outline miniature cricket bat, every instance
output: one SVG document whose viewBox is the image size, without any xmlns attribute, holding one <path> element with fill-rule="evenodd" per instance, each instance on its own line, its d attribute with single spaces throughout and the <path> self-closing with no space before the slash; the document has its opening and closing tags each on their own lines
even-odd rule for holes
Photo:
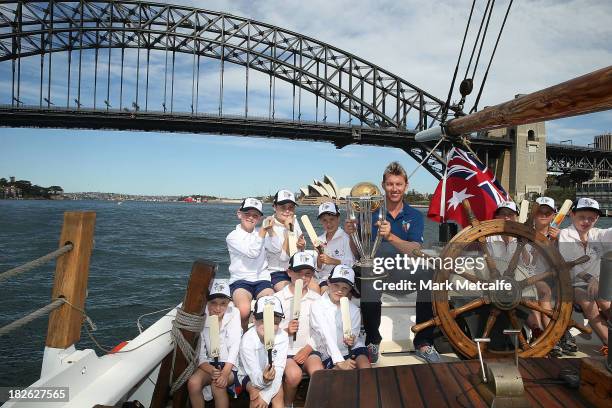
<svg viewBox="0 0 612 408">
<path fill-rule="evenodd" d="M 297 237 L 295 231 L 295 224 L 296 220 L 294 219 L 290 226 L 288 233 L 288 242 L 289 256 L 293 256 L 297 251 Z"/>
<path fill-rule="evenodd" d="M 552 227 L 557 228 L 561 225 L 572 206 L 572 201 L 568 199 L 563 204 L 557 215 L 556 215 L 551 224 Z"/>
<path fill-rule="evenodd" d="M 520 223 L 524 223 L 527 221 L 529 214 L 529 201 L 525 199 L 521 201 L 521 203 L 518 221 Z"/>
<path fill-rule="evenodd" d="M 274 313 L 272 304 L 265 304 L 264 307 L 263 317 L 264 321 L 264 346 L 268 353 L 268 359 L 269 365 L 272 365 L 272 350 L 274 346 L 274 340 L 275 336 L 274 329 Z"/>
<path fill-rule="evenodd" d="M 220 355 L 220 336 L 219 321 L 218 316 L 214 315 L 210 315 L 207 319 L 209 320 L 208 324 L 209 328 L 210 344 L 210 355 L 214 360 L 215 363 L 218 363 Z"/>
<path fill-rule="evenodd" d="M 295 283 L 293 303 L 292 315 L 292 319 L 299 320 L 301 304 L 303 287 L 303 279 L 297 279 Z M 295 341 L 297 336 L 297 332 L 293 334 L 293 340 Z"/>
<path fill-rule="evenodd" d="M 315 230 L 308 216 L 309 215 L 302 215 L 301 220 L 305 230 L 313 246 L 319 254 L 323 254 L 323 245 L 319 240 Z"/>
<path fill-rule="evenodd" d="M 352 329 L 350 313 L 350 308 L 349 301 L 348 297 L 341 297 L 340 300 L 340 305 L 342 318 L 343 334 L 344 338 L 348 338 L 352 337 Z M 351 347 L 349 347 L 349 354 L 351 350 Z"/>
</svg>

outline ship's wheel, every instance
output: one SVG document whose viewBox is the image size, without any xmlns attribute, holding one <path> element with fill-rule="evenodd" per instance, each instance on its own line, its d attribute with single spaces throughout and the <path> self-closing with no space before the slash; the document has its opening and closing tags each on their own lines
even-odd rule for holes
<svg viewBox="0 0 612 408">
<path fill-rule="evenodd" d="M 514 345 L 508 344 L 511 340 L 503 334 L 503 329 L 523 329 L 530 318 L 545 321 L 543 332 L 536 337 L 529 338 L 524 329 L 518 336 L 519 357 L 545 357 L 569 327 L 575 327 L 584 332 L 591 330 L 572 320 L 573 291 L 569 270 L 575 265 L 588 261 L 586 256 L 570 262 L 566 262 L 555 245 L 528 225 L 505 220 L 494 220 L 479 222 L 473 215 L 466 200 L 464 205 L 472 225 L 464 229 L 447 244 L 440 255 L 445 264 L 435 270 L 433 287 L 454 281 L 453 291 L 448 289 L 434 290 L 432 303 L 434 315 L 432 320 L 413 326 L 412 330 L 416 333 L 428 327 L 439 326 L 457 353 L 468 358 L 477 358 L 478 350 L 474 338 L 491 338 L 491 343 L 480 343 L 484 357 L 508 357 L 514 354 Z M 487 264 L 482 270 L 457 271 L 456 264 L 447 261 L 467 257 L 476 258 L 481 257 L 481 264 Z M 514 241 L 511 253 L 503 259 L 496 258 L 492 241 L 504 245 L 499 236 L 511 237 L 509 241 Z M 462 280 L 488 288 L 497 287 L 493 290 L 458 291 L 456 283 Z M 529 251 L 538 268 L 525 268 L 522 258 Z M 464 318 L 468 316 L 477 323 L 467 330 Z M 548 289 L 549 297 L 542 296 Z"/>
</svg>

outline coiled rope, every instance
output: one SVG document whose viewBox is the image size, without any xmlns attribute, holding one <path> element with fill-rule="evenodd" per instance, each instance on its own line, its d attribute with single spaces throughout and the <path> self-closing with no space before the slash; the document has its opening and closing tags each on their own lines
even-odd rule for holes
<svg viewBox="0 0 612 408">
<path fill-rule="evenodd" d="M 57 258 L 73 249 L 73 243 L 68 243 L 57 250 L 50 253 L 39 258 L 7 271 L 0 274 L 0 283 L 5 280 L 16 275 L 26 272 Z"/>
<path fill-rule="evenodd" d="M 187 380 L 193 373 L 197 367 L 198 363 L 198 355 L 200 348 L 201 338 L 199 335 L 195 349 L 191 347 L 189 343 L 184 337 L 180 329 L 182 329 L 199 334 L 202 330 L 204 326 L 204 316 L 190 314 L 178 308 L 175 320 L 173 320 L 171 333 L 172 339 L 178 346 L 188 362 L 188 364 L 184 371 L 172 383 L 172 379 L 170 380 L 171 384 L 171 388 L 170 395 L 174 394 Z M 175 346 L 173 354 L 171 373 L 174 371 L 174 366 L 176 359 L 176 354 L 177 350 Z"/>
</svg>

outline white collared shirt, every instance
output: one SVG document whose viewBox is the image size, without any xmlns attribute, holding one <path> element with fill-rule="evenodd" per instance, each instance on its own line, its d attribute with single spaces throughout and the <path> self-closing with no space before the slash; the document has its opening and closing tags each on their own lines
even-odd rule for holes
<svg viewBox="0 0 612 408">
<path fill-rule="evenodd" d="M 270 273 L 274 272 L 285 271 L 288 269 L 290 256 L 283 250 L 283 245 L 285 238 L 285 233 L 288 229 L 274 217 L 273 229 L 274 235 L 267 234 L 265 238 L 265 248 L 267 264 L 267 271 Z M 302 231 L 298 223 L 294 222 L 296 238 L 302 235 Z"/>
<path fill-rule="evenodd" d="M 344 361 L 344 356 L 349 354 L 348 348 L 344 343 L 344 339 L 340 306 L 333 303 L 326 292 L 317 301 L 312 304 L 310 312 L 310 323 L 311 335 L 316 345 L 316 350 L 320 352 L 323 360 L 331 357 L 334 364 Z M 361 316 L 359 307 L 349 301 L 352 331 L 355 336 L 355 342 L 352 348 L 354 349 L 365 346 L 364 339 L 360 333 L 361 327 Z"/>
<path fill-rule="evenodd" d="M 571 276 L 576 286 L 588 285 L 580 279 L 576 280 L 576 274 L 584 272 L 598 278 L 600 274 L 601 256 L 612 249 L 612 228 L 602 229 L 594 227 L 590 229 L 588 233 L 586 247 L 582 245 L 579 234 L 574 225 L 570 225 L 569 227 L 561 230 L 558 239 L 560 252 L 566 261 L 572 261 L 584 255 L 588 255 L 590 259 L 585 263 L 576 266 L 571 269 Z"/>
<path fill-rule="evenodd" d="M 327 241 L 326 238 L 326 232 L 318 237 L 320 242 L 325 243 L 324 248 L 324 254 L 339 260 L 341 264 L 351 267 L 355 264 L 355 259 L 350 246 L 350 237 L 343 229 L 339 227 L 334 234 L 331 240 Z M 317 278 L 320 283 L 327 280 L 327 279 L 335 265 L 322 264 L 321 268 L 317 268 Z"/>
<path fill-rule="evenodd" d="M 294 342 L 293 335 L 289 336 L 289 342 L 288 355 L 296 355 L 304 346 L 309 345 L 316 351 L 316 346 L 311 336 L 310 321 L 310 313 L 312 304 L 320 299 L 320 295 L 306 287 L 307 291 L 302 297 L 300 304 L 299 328 Z M 287 284 L 281 291 L 274 294 L 281 302 L 285 313 L 285 317 L 281 322 L 279 326 L 281 329 L 285 330 L 293 319 L 293 303 L 294 295 Z"/>
<path fill-rule="evenodd" d="M 509 265 L 512 258 L 518 247 L 518 240 L 514 237 L 509 237 L 509 242 L 505 242 L 502 235 L 495 235 L 486 237 L 487 246 L 490 254 L 496 264 L 496 267 L 499 273 L 503 275 Z M 530 249 L 530 247 L 526 245 L 523 250 L 524 252 L 520 256 L 514 274 L 514 279 L 521 280 L 526 278 L 534 274 L 535 267 Z M 526 254 L 528 258 L 527 262 L 524 261 L 523 254 Z"/>
<path fill-rule="evenodd" d="M 229 267 L 230 277 L 229 284 L 239 280 L 245 280 L 250 282 L 254 282 L 264 280 L 270 280 L 270 275 L 266 268 L 266 252 L 264 249 L 264 239 L 259 236 L 259 228 L 256 228 L 250 233 L 244 230 L 240 224 L 225 238 L 230 256 L 230 263 Z"/>
<path fill-rule="evenodd" d="M 272 351 L 272 364 L 275 369 L 275 377 L 270 383 L 266 384 L 263 380 L 263 372 L 268 363 L 268 354 L 262 341 L 257 334 L 256 327 L 252 326 L 243 336 L 240 346 L 240 362 L 238 374 L 239 382 L 242 383 L 244 377 L 248 375 L 252 385 L 260 390 L 260 396 L 268 405 L 274 397 L 279 391 L 282 384 L 283 375 L 287 359 L 288 339 L 287 333 L 279 328 L 276 333 L 274 347 Z"/>
<path fill-rule="evenodd" d="M 240 344 L 240 338 L 242 335 L 242 328 L 239 310 L 230 302 L 225 312 L 219 327 L 219 338 L 220 342 L 219 347 L 220 354 L 219 359 L 220 362 L 230 363 L 236 367 L 238 364 L 238 355 Z M 205 316 L 205 325 L 201 333 L 202 340 L 200 345 L 199 362 L 210 362 L 214 359 L 209 355 L 210 345 L 210 340 L 209 317 L 208 307 L 206 307 Z"/>
</svg>

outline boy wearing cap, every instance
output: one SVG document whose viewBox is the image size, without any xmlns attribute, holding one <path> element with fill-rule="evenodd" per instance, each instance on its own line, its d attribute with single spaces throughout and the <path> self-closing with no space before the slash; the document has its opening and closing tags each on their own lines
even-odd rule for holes
<svg viewBox="0 0 612 408">
<path fill-rule="evenodd" d="M 282 379 L 287 360 L 288 340 L 288 334 L 278 326 L 284 317 L 282 305 L 279 299 L 273 296 L 265 296 L 257 299 L 254 308 L 254 324 L 243 336 L 240 345 L 240 354 L 239 378 L 240 382 L 249 394 L 251 408 L 267 408 L 270 404 L 274 407 L 284 407 L 283 398 Z M 274 346 L 272 350 L 272 365 L 268 365 L 268 353 L 264 345 L 264 327 L 263 312 L 265 304 L 272 304 L 274 312 L 274 329 L 275 333 Z"/>
<path fill-rule="evenodd" d="M 284 373 L 284 400 L 285 406 L 290 406 L 293 402 L 297 388 L 302 379 L 303 370 L 307 372 L 311 377 L 314 372 L 323 368 L 320 354 L 314 351 L 315 343 L 311 336 L 310 321 L 310 313 L 312 304 L 320 299 L 320 295 L 308 287 L 315 273 L 316 256 L 308 250 L 296 253 L 291 257 L 288 272 L 292 282 L 274 295 L 281 301 L 283 308 L 287 313 L 280 324 L 280 328 L 286 331 L 289 336 L 288 358 Z M 293 305 L 295 290 L 295 283 L 298 279 L 302 279 L 303 283 L 302 295 L 300 304 L 299 319 L 293 319 Z"/>
<path fill-rule="evenodd" d="M 492 256 L 498 264 L 497 266 L 500 273 L 504 272 L 505 268 L 500 269 L 500 263 L 503 263 L 507 267 L 518 246 L 518 242 L 516 238 L 506 235 L 494 235 L 486 238 L 487 244 Z M 517 205 L 511 201 L 502 201 L 498 206 L 494 214 L 494 219 L 510 221 L 517 221 L 519 213 Z M 524 248 L 520 257 L 523 267 L 531 267 L 534 259 L 528 249 Z"/>
<path fill-rule="evenodd" d="M 246 198 L 237 213 L 240 224 L 226 237 L 226 241 L 230 257 L 230 263 L 229 268 L 230 276 L 229 280 L 231 295 L 235 305 L 240 311 L 243 330 L 247 329 L 252 299 L 273 294 L 269 271 L 267 270 L 266 255 L 264 248 L 265 238 L 272 234 L 272 216 L 266 219 L 262 228 L 256 227 L 263 214 L 261 201 L 254 198 Z"/>
<path fill-rule="evenodd" d="M 368 358 L 368 352 L 363 338 L 360 334 L 361 326 L 361 314 L 358 306 L 349 301 L 349 306 L 352 331 L 352 335 L 349 339 L 344 337 L 340 304 L 340 299 L 347 296 L 352 292 L 356 293 L 355 282 L 355 273 L 351 267 L 344 265 L 337 265 L 333 269 L 328 279 L 328 290 L 311 306 L 310 321 L 310 326 L 317 351 L 321 352 L 324 367 L 346 370 L 357 368 L 371 368 Z"/>
<path fill-rule="evenodd" d="M 324 252 L 318 256 L 317 263 L 317 276 L 322 293 L 327 289 L 327 279 L 334 266 L 341 264 L 351 266 L 355 263 L 355 258 L 351 249 L 351 240 L 349 236 L 343 229 L 339 227 L 340 219 L 340 214 L 338 206 L 332 202 L 325 202 L 319 206 L 318 220 L 326 232 L 318 237 L 319 241 L 324 243 Z"/>
<path fill-rule="evenodd" d="M 220 279 L 214 279 L 209 290 L 205 312 L 205 325 L 201 333 L 201 342 L 199 358 L 200 365 L 188 381 L 188 391 L 192 407 L 204 407 L 205 401 L 201 390 L 206 387 L 205 392 L 207 399 L 214 398 L 216 407 L 229 407 L 229 399 L 226 388 L 233 386 L 237 380 L 237 366 L 240 338 L 242 334 L 240 313 L 231 303 L 228 280 Z M 218 363 L 211 357 L 210 318 L 217 318 L 219 322 L 219 352 Z"/>
<path fill-rule="evenodd" d="M 610 301 L 598 299 L 601 256 L 612 249 L 612 228 L 602 229 L 594 227 L 601 214 L 598 201 L 588 198 L 579 198 L 575 204 L 570 214 L 572 223 L 568 228 L 562 229 L 559 235 L 559 245 L 560 251 L 565 260 L 574 260 L 584 255 L 589 256 L 589 261 L 575 266 L 570 270 L 574 283 L 575 301 L 582 309 L 584 315 L 595 332 L 604 344 L 600 353 L 607 355 L 608 332 L 605 314 L 610 313 Z"/>
<path fill-rule="evenodd" d="M 274 291 L 278 291 L 290 283 L 290 279 L 286 271 L 289 264 L 288 232 L 293 229 L 298 238 L 297 243 L 297 247 L 300 252 L 305 249 L 305 241 L 300 226 L 295 220 L 295 210 L 297 203 L 294 195 L 291 191 L 285 190 L 279 190 L 275 195 L 273 201 L 273 206 L 275 213 L 273 218 L 272 229 L 273 233 L 269 234 L 265 240 L 265 245 L 267 264 L 267 270 L 270 275 L 272 284 Z"/>
<path fill-rule="evenodd" d="M 540 197 L 536 199 L 538 207 L 533 220 L 533 224 L 535 231 L 547 237 L 552 243 L 557 240 L 560 230 L 550 225 L 557 212 L 554 199 L 549 197 Z M 550 318 L 542 313 L 535 311 L 531 311 L 529 319 L 533 338 L 537 338 L 543 333 L 543 329 L 549 324 Z M 575 352 L 577 348 L 568 330 L 563 337 L 553 348 L 549 355 L 553 357 L 559 357 L 565 352 L 569 354 Z M 551 287 L 544 281 L 539 281 L 535 283 L 538 296 L 538 302 L 540 306 L 548 310 L 552 310 L 553 306 L 551 302 L 552 294 Z M 530 252 L 533 257 L 534 271 L 535 274 L 546 272 L 549 268 L 549 264 L 540 255 L 535 247 L 529 247 Z"/>
</svg>

